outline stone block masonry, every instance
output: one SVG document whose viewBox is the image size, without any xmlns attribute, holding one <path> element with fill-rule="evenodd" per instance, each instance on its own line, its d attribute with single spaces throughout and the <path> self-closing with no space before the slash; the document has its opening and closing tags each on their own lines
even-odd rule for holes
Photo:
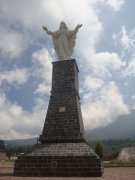
<svg viewBox="0 0 135 180">
<path fill-rule="evenodd" d="M 15 162 L 14 173 L 15 176 L 33 176 L 72 177 L 95 177 L 102 176 L 103 171 L 103 167 L 102 162 L 100 159 L 89 146 L 85 140 L 83 123 L 80 104 L 79 90 L 78 79 L 78 73 L 79 71 L 75 59 L 70 60 L 53 62 L 52 85 L 50 100 L 46 116 L 45 122 L 42 133 L 39 138 L 41 143 L 34 146 L 31 152 L 27 153 L 22 156 L 19 156 Z"/>
<path fill-rule="evenodd" d="M 50 100 L 47 113 L 43 130 L 42 134 L 40 137 L 41 142 L 67 142 L 80 141 L 85 138 L 84 137 L 84 130 L 81 113 L 80 104 L 78 78 L 78 68 L 76 63 L 75 60 L 67 60 L 65 61 L 61 61 L 53 62 L 52 88 Z"/>
</svg>

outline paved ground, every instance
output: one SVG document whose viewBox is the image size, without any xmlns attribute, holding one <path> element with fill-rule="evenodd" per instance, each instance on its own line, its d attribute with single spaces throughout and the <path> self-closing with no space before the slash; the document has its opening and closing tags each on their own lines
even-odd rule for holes
<svg viewBox="0 0 135 180">
<path fill-rule="evenodd" d="M 85 180 L 83 179 L 88 180 L 135 180 L 135 167 L 119 167 L 117 168 L 106 168 L 104 169 L 104 173 L 103 177 L 99 178 L 55 178 L 39 177 L 16 177 L 12 176 L 13 168 L 0 168 L 0 180 L 79 180 L 77 179 L 81 180 Z"/>
</svg>

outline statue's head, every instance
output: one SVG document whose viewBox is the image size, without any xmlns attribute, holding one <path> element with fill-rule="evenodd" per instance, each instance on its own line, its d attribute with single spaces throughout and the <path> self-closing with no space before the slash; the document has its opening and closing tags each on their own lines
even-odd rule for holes
<svg viewBox="0 0 135 180">
<path fill-rule="evenodd" d="M 63 20 L 60 24 L 59 30 L 60 29 L 67 29 L 67 27 L 64 21 Z"/>
</svg>

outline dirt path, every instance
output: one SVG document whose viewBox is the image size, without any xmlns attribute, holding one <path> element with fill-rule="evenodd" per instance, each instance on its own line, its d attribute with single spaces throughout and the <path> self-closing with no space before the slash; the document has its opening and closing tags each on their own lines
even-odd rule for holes
<svg viewBox="0 0 135 180">
<path fill-rule="evenodd" d="M 60 178 L 56 177 L 58 178 L 44 177 L 16 177 L 12 176 L 13 170 L 13 168 L 0 168 L 0 180 L 78 180 L 76 179 L 83 180 L 135 180 L 135 167 L 119 167 L 117 168 L 105 168 L 104 171 L 103 177 L 99 178 L 71 178 L 73 177 L 69 178 Z"/>
</svg>

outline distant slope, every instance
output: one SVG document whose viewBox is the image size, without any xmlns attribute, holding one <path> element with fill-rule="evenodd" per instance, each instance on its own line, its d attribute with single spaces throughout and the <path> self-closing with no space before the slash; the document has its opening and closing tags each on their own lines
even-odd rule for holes
<svg viewBox="0 0 135 180">
<path fill-rule="evenodd" d="M 89 129 L 86 133 L 87 138 L 90 139 L 121 139 L 130 138 L 135 139 L 135 110 L 132 110 L 130 114 L 121 116 L 113 123 L 108 125 L 108 126 L 100 128 L 96 128 L 96 129 L 90 131 Z"/>
<path fill-rule="evenodd" d="M 35 145 L 37 142 L 37 137 L 35 138 L 27 139 L 23 139 L 9 140 L 4 140 L 5 144 L 9 144 L 15 146 L 23 146 L 27 145 L 25 146 L 30 145 Z"/>
<path fill-rule="evenodd" d="M 0 140 L 0 149 L 4 149 L 5 148 L 5 144 L 3 140 Z"/>
</svg>

